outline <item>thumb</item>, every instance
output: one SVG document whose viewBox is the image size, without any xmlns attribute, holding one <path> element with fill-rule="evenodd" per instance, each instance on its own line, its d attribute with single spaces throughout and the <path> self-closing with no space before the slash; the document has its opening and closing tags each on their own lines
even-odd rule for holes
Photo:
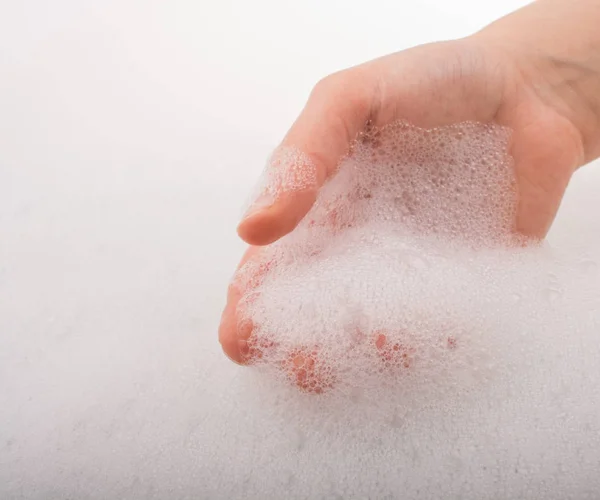
<svg viewBox="0 0 600 500">
<path fill-rule="evenodd" d="M 340 160 L 348 151 L 350 144 L 364 127 L 372 114 L 373 95 L 369 83 L 350 70 L 327 77 L 316 85 L 304 109 L 270 160 L 264 173 L 256 198 L 238 227 L 238 235 L 250 245 L 265 245 L 275 241 L 293 230 L 311 208 L 322 185 L 334 172 Z"/>
</svg>

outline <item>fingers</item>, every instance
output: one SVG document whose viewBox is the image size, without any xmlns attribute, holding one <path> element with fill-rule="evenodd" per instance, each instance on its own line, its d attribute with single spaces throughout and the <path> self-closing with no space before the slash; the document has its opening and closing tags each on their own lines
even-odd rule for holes
<svg viewBox="0 0 600 500">
<path fill-rule="evenodd" d="M 258 246 L 270 244 L 293 230 L 312 206 L 316 198 L 318 190 L 316 182 L 314 187 L 303 190 L 279 193 L 270 205 L 248 214 L 239 225 L 237 230 L 240 237 L 249 244 Z"/>
<path fill-rule="evenodd" d="M 239 364 L 247 364 L 260 357 L 276 344 L 270 339 L 252 337 L 254 326 L 250 318 L 243 318 L 239 307 L 241 301 L 247 302 L 256 299 L 257 295 L 253 291 L 257 289 L 269 271 L 273 269 L 275 264 L 264 259 L 266 250 L 257 246 L 251 246 L 245 253 L 239 264 L 231 284 L 228 289 L 227 303 L 222 315 L 219 331 L 219 340 L 226 355 L 233 361 Z M 334 210 L 329 210 L 324 220 L 318 222 L 335 229 L 347 226 L 349 223 L 343 215 Z M 348 200 L 353 201 L 353 196 L 349 195 Z M 314 225 L 318 221 L 311 221 Z"/>
<path fill-rule="evenodd" d="M 261 263 L 259 247 L 250 247 L 244 255 L 238 267 L 238 277 L 234 279 L 228 291 L 227 305 L 223 313 L 219 331 L 219 339 L 224 352 L 230 359 L 238 364 L 250 364 L 261 359 L 272 349 L 276 347 L 276 342 L 268 336 L 257 336 L 254 332 L 254 326 L 251 320 L 241 318 L 239 307 L 241 301 L 247 299 L 260 284 L 271 267 L 269 262 Z M 285 357 L 280 367 L 290 382 L 304 392 L 316 394 L 320 394 L 334 386 L 334 376 L 329 366 L 320 359 L 319 348 L 298 347 L 291 350 Z"/>
<path fill-rule="evenodd" d="M 257 287 L 267 271 L 269 267 L 257 265 L 253 270 L 248 267 L 247 272 L 240 275 L 239 271 L 250 262 L 258 258 L 260 248 L 250 247 L 244 255 L 239 265 L 234 278 L 228 289 L 227 303 L 222 315 L 219 331 L 219 340 L 225 354 L 233 361 L 239 364 L 244 363 L 249 353 L 248 340 L 252 332 L 252 321 L 240 321 L 238 314 L 238 306 L 240 301 L 249 290 Z"/>
<path fill-rule="evenodd" d="M 311 208 L 322 185 L 335 170 L 340 160 L 348 151 L 350 144 L 364 127 L 372 113 L 375 93 L 372 78 L 363 75 L 361 70 L 356 68 L 330 76 L 319 83 L 313 91 L 304 109 L 286 136 L 267 167 L 265 174 L 265 184 L 258 194 L 257 198 L 238 227 L 239 236 L 251 245 L 266 245 L 291 232 Z"/>
<path fill-rule="evenodd" d="M 528 238 L 541 239 L 545 237 L 555 217 L 570 179 L 577 166 L 582 163 L 583 149 L 580 139 L 570 122 L 540 104 L 521 107 L 515 113 L 515 122 L 512 126 L 518 133 L 514 134 L 510 152 L 514 158 L 518 189 L 518 204 L 515 228 L 517 233 Z M 536 121 L 531 120 L 531 116 L 539 117 Z M 557 138 L 552 143 L 549 138 Z"/>
</svg>

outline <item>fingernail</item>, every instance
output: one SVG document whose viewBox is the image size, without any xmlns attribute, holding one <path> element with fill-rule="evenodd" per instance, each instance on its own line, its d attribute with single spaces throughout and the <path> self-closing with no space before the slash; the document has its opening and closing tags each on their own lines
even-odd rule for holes
<svg viewBox="0 0 600 500">
<path fill-rule="evenodd" d="M 263 194 L 256 198 L 247 210 L 243 216 L 241 220 L 245 220 L 267 209 L 273 205 L 274 201 L 270 194 Z"/>
</svg>

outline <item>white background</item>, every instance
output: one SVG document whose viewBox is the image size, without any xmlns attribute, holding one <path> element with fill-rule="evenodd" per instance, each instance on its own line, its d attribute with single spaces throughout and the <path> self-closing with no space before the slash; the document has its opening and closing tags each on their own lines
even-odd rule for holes
<svg viewBox="0 0 600 500">
<path fill-rule="evenodd" d="M 464 36 L 526 2 L 305 0 L 301 2 L 261 1 L 13 1 L 0 1 L 0 498 L 217 498 L 218 484 L 207 485 L 205 478 L 225 473 L 237 459 L 224 453 L 235 449 L 236 417 L 245 410 L 237 408 L 233 388 L 246 371 L 229 363 L 220 352 L 216 332 L 228 278 L 243 249 L 234 232 L 241 208 L 267 156 L 299 112 L 313 84 L 330 72 L 421 43 Z M 570 193 L 554 234 L 589 233 L 599 224 L 568 215 L 581 213 L 575 196 Z M 202 438 L 222 442 L 222 454 L 203 454 Z M 592 188 L 576 181 L 572 189 L 593 200 Z M 229 432 L 222 436 L 211 423 L 226 420 Z"/>
</svg>

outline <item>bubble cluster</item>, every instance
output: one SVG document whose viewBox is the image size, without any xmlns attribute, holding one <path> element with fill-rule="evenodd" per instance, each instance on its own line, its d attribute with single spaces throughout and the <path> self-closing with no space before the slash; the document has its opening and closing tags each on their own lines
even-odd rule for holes
<svg viewBox="0 0 600 500">
<path fill-rule="evenodd" d="M 304 391 L 318 393 L 333 391 L 350 395 L 358 387 L 373 389 L 398 385 L 421 386 L 423 381 L 437 380 L 436 386 L 477 371 L 478 378 L 483 377 L 486 356 L 481 347 L 497 326 L 490 323 L 490 298 L 507 292 L 501 286 L 502 277 L 506 278 L 506 260 L 512 260 L 509 273 L 522 268 L 532 254 L 520 248 L 521 239 L 514 232 L 517 193 L 511 157 L 508 153 L 510 132 L 500 126 L 468 123 L 426 130 L 401 121 L 380 129 L 369 127 L 357 139 L 333 176 L 323 187 L 313 208 L 291 234 L 264 249 L 239 270 L 233 281 L 244 292 L 237 309 L 238 325 L 251 325 L 246 360 L 294 383 Z M 292 162 L 287 150 L 286 163 L 297 166 L 306 163 L 302 155 Z M 495 272 L 500 253 L 503 266 Z"/>
<path fill-rule="evenodd" d="M 325 2 L 285 3 L 293 18 L 277 21 L 255 2 L 235 2 L 214 2 L 207 17 L 204 2 L 175 2 L 148 9 L 148 2 L 3 2 L 1 45 L 0 250 L 0 500 L 366 500 L 598 500 L 600 489 L 600 163 L 576 171 L 544 248 L 513 248 L 499 240 L 423 231 L 419 224 L 364 221 L 360 227 L 320 230 L 325 221 L 312 213 L 295 232 L 245 269 L 238 278 L 250 287 L 240 308 L 243 332 L 257 328 L 247 349 L 251 359 L 264 353 L 249 369 L 226 361 L 215 335 L 226 298 L 225 287 L 240 253 L 233 229 L 239 215 L 233 206 L 262 153 L 261 140 L 275 131 L 283 113 L 261 112 L 261 106 L 282 104 L 291 113 L 290 99 L 326 61 L 315 62 L 325 41 L 342 29 L 336 49 L 349 54 L 368 40 L 369 52 L 378 53 L 386 35 L 402 46 L 414 43 L 414 36 L 379 8 L 326 9 Z M 268 49 L 254 65 L 252 41 L 278 40 L 301 43 L 307 56 L 285 62 L 293 76 L 287 80 Z M 227 96 L 243 83 L 256 102 Z M 253 83 L 267 82 L 260 90 L 247 78 L 231 78 L 251 65 Z M 265 183 L 298 192 L 303 182 Z M 338 21 L 335 30 L 309 30 L 330 20 Z M 232 34 L 250 43 L 232 52 Z M 351 341 L 332 329 L 337 317 Z M 348 220 L 348 212 L 330 214 L 332 222 Z M 434 2 L 414 2 L 414 8 L 433 9 Z M 391 13 L 404 5 L 387 1 Z M 462 218 L 472 228 L 472 213 Z"/>
<path fill-rule="evenodd" d="M 261 206 L 267 206 L 276 201 L 282 194 L 313 189 L 317 188 L 317 168 L 313 161 L 304 153 L 295 147 L 281 146 L 274 151 L 270 157 L 250 199 L 250 203 L 246 207 L 247 212 L 253 209 L 256 202 Z"/>
<path fill-rule="evenodd" d="M 409 500 L 456 499 L 597 500 L 600 483 L 598 451 L 600 447 L 600 271 L 599 164 L 576 172 L 546 245 L 517 247 L 509 236 L 483 237 L 473 228 L 468 237 L 405 223 L 369 222 L 359 210 L 361 224 L 345 228 L 334 211 L 329 225 L 313 211 L 296 232 L 249 261 L 235 282 L 246 291 L 240 306 L 240 330 L 252 332 L 247 350 L 251 369 L 226 362 L 215 336 L 224 299 L 222 287 L 239 256 L 232 237 L 219 239 L 224 219 L 208 216 L 198 232 L 198 213 L 209 214 L 223 197 L 224 177 L 189 187 L 197 165 L 191 161 L 187 174 L 157 179 L 150 190 L 123 190 L 121 184 L 101 194 L 77 190 L 77 198 L 58 190 L 49 196 L 47 183 L 30 183 L 36 176 L 23 176 L 10 189 L 16 201 L 0 220 L 4 244 L 0 244 L 0 499 L 36 500 L 93 499 L 147 500 L 182 499 L 396 499 Z M 60 186 L 68 186 L 81 162 L 59 161 Z M 342 178 L 344 165 L 325 189 L 333 189 Z M 43 177 L 44 161 L 32 170 Z M 240 165 L 248 154 L 240 149 Z"/>
</svg>

